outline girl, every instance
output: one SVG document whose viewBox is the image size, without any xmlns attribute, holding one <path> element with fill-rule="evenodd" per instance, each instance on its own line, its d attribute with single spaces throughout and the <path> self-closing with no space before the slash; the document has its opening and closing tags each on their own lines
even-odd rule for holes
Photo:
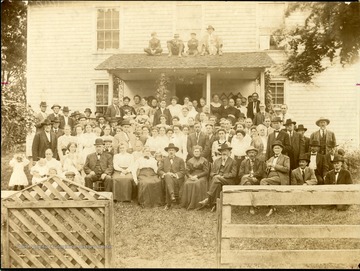
<svg viewBox="0 0 360 271">
<path fill-rule="evenodd" d="M 13 190 L 15 190 L 15 191 L 24 189 L 29 183 L 24 171 L 24 167 L 28 165 L 30 161 L 26 158 L 24 154 L 15 154 L 11 161 L 9 162 L 10 166 L 14 169 L 11 175 L 9 183 L 9 187 L 13 186 Z"/>
</svg>

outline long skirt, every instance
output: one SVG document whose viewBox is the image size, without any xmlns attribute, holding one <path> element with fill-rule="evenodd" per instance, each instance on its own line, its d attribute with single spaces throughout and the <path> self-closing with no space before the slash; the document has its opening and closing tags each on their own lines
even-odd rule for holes
<svg viewBox="0 0 360 271">
<path fill-rule="evenodd" d="M 133 177 L 131 173 L 129 173 L 125 175 L 121 175 L 119 171 L 114 171 L 113 176 L 112 174 L 113 184 L 113 198 L 114 200 L 123 202 L 124 201 L 131 201 L 132 197 L 133 191 L 136 187 L 136 185 L 133 179 Z"/>
<path fill-rule="evenodd" d="M 161 179 L 158 176 L 153 169 L 149 168 L 143 168 L 139 170 L 138 179 L 138 203 L 143 207 L 149 207 L 160 206 L 164 205 L 164 197 Z"/>
<path fill-rule="evenodd" d="M 181 206 L 185 208 L 187 208 L 187 210 L 199 208 L 200 207 L 199 202 L 207 198 L 208 197 L 207 193 L 208 187 L 208 181 L 206 176 L 199 178 L 199 180 L 195 181 L 188 179 L 185 181 L 181 198 Z"/>
</svg>

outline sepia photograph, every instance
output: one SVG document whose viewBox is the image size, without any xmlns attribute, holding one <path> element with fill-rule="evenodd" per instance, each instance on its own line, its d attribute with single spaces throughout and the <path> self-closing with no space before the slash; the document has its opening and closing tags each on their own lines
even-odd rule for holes
<svg viewBox="0 0 360 271">
<path fill-rule="evenodd" d="M 247 268 L 360 269 L 360 5 L 359 1 L 339 2 L 250 1 L 133 1 L 1 0 L 1 269 L 36 268 L 183 268 L 230 269 Z"/>
</svg>

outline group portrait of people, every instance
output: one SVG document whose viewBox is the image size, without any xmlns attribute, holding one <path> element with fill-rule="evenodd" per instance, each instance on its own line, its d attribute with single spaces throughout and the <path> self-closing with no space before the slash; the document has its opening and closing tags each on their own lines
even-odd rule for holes
<svg viewBox="0 0 360 271">
<path fill-rule="evenodd" d="M 327 128 L 331 119 L 321 117 L 314 121 L 319 128 L 306 136 L 307 128 L 293 118 L 286 104 L 276 106 L 270 110 L 259 100 L 259 96 L 256 92 L 246 98 L 240 94 L 229 98 L 214 94 L 209 105 L 204 98 L 196 101 L 187 96 L 181 101 L 175 96 L 165 99 L 135 95 L 133 100 L 129 97 L 114 97 L 111 104 L 104 111 L 97 110 L 94 114 L 90 108 L 85 108 L 83 112 L 73 111 L 68 106 L 52 105 L 49 113 L 46 101 L 40 102 L 40 112 L 36 114 L 36 130 L 27 147 L 27 154 L 16 154 L 9 164 L 14 168 L 9 184 L 15 190 L 23 189 L 26 185 L 39 183 L 52 176 L 57 176 L 94 190 L 112 192 L 114 201 L 123 202 L 136 202 L 143 208 L 162 206 L 167 210 L 175 206 L 181 207 L 191 210 L 208 209 L 215 212 L 216 206 L 216 199 L 220 197 L 223 185 L 301 185 L 352 184 L 352 179 L 344 157 L 344 151 L 338 148 L 335 133 Z M 25 166 L 29 166 L 32 179 L 28 181 L 23 171 Z M 270 206 L 267 215 L 271 215 L 276 209 Z M 250 207 L 248 211 L 254 215 L 255 209 Z M 345 206 L 338 206 L 339 210 Z"/>
</svg>

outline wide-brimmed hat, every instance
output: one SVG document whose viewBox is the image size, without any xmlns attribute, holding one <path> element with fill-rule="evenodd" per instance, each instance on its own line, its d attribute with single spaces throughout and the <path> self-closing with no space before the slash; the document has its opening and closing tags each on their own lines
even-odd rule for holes
<svg viewBox="0 0 360 271">
<path fill-rule="evenodd" d="M 104 145 L 104 142 L 102 138 L 97 138 L 95 141 L 95 145 L 94 143 L 95 146 L 100 145 Z"/>
<path fill-rule="evenodd" d="M 280 146 L 283 150 L 284 148 L 284 147 L 282 143 L 283 142 L 276 140 L 278 141 L 276 141 L 272 144 L 272 148 L 275 146 Z"/>
<path fill-rule="evenodd" d="M 294 124 L 295 126 L 296 122 L 294 121 L 291 120 L 293 119 L 287 119 L 285 123 L 284 122 L 284 126 L 291 125 L 289 124 Z"/>
<path fill-rule="evenodd" d="M 338 146 L 339 145 L 334 142 L 334 141 L 330 141 L 327 143 L 327 147 L 332 148 L 334 148 Z"/>
<path fill-rule="evenodd" d="M 130 121 L 128 120 L 123 120 L 120 125 L 122 126 L 127 125 L 131 125 Z"/>
<path fill-rule="evenodd" d="M 248 153 L 248 152 L 252 151 L 256 151 L 257 154 L 259 151 L 259 150 L 252 146 L 251 146 L 247 148 L 245 152 L 246 152 L 247 155 Z"/>
<path fill-rule="evenodd" d="M 53 123 L 60 123 L 60 119 L 57 117 L 56 117 L 50 121 Z"/>
<path fill-rule="evenodd" d="M 62 110 L 64 112 L 70 112 L 70 110 L 68 106 L 64 106 Z"/>
<path fill-rule="evenodd" d="M 307 127 L 306 129 L 303 124 L 299 124 L 297 128 L 296 127 L 295 131 L 299 131 L 302 130 L 307 131 Z"/>
<path fill-rule="evenodd" d="M 166 151 L 168 151 L 170 149 L 175 149 L 176 152 L 180 151 L 178 150 L 180 149 L 173 144 L 174 143 L 169 143 L 169 145 L 163 149 Z"/>
<path fill-rule="evenodd" d="M 311 142 L 310 140 L 309 146 L 316 146 L 320 147 L 320 142 L 317 140 L 312 140 Z"/>
<path fill-rule="evenodd" d="M 86 116 L 84 114 L 80 113 L 79 116 L 79 120 L 83 118 L 87 119 L 86 118 Z"/>
<path fill-rule="evenodd" d="M 207 30 L 212 29 L 215 31 L 215 28 L 211 25 L 207 25 L 209 26 L 205 29 Z"/>
<path fill-rule="evenodd" d="M 50 108 L 53 109 L 54 107 L 58 107 L 61 108 L 61 106 L 57 104 L 55 104 Z"/>
<path fill-rule="evenodd" d="M 40 103 L 40 107 L 45 106 L 47 106 L 47 103 L 43 101 Z"/>
<path fill-rule="evenodd" d="M 80 115 L 80 112 L 78 111 L 74 111 L 72 115 L 74 116 L 79 115 Z"/>
<path fill-rule="evenodd" d="M 40 124 L 40 127 L 47 125 L 51 125 L 53 123 L 48 119 L 43 120 Z"/>
<path fill-rule="evenodd" d="M 282 122 L 282 119 L 279 117 L 273 117 L 271 121 L 272 122 Z"/>
<path fill-rule="evenodd" d="M 319 124 L 320 121 L 326 121 L 328 126 L 329 122 L 330 124 L 330 120 L 326 118 L 322 117 L 321 117 L 315 122 L 317 126 L 321 126 Z"/>
<path fill-rule="evenodd" d="M 224 150 L 232 150 L 232 147 L 228 146 L 225 142 L 224 145 L 223 143 L 219 149 L 218 147 L 218 151 L 222 152 L 220 151 Z"/>
<path fill-rule="evenodd" d="M 344 162 L 344 159 L 342 155 L 335 155 L 333 160 L 331 162 L 333 163 L 342 161 L 340 162 Z"/>
<path fill-rule="evenodd" d="M 300 161 L 301 160 L 307 160 L 305 161 L 310 162 L 310 158 L 309 155 L 305 154 L 302 154 L 300 155 L 298 160 Z"/>
<path fill-rule="evenodd" d="M 91 115 L 92 112 L 90 108 L 86 108 L 84 111 L 84 113 L 89 112 Z"/>
</svg>

